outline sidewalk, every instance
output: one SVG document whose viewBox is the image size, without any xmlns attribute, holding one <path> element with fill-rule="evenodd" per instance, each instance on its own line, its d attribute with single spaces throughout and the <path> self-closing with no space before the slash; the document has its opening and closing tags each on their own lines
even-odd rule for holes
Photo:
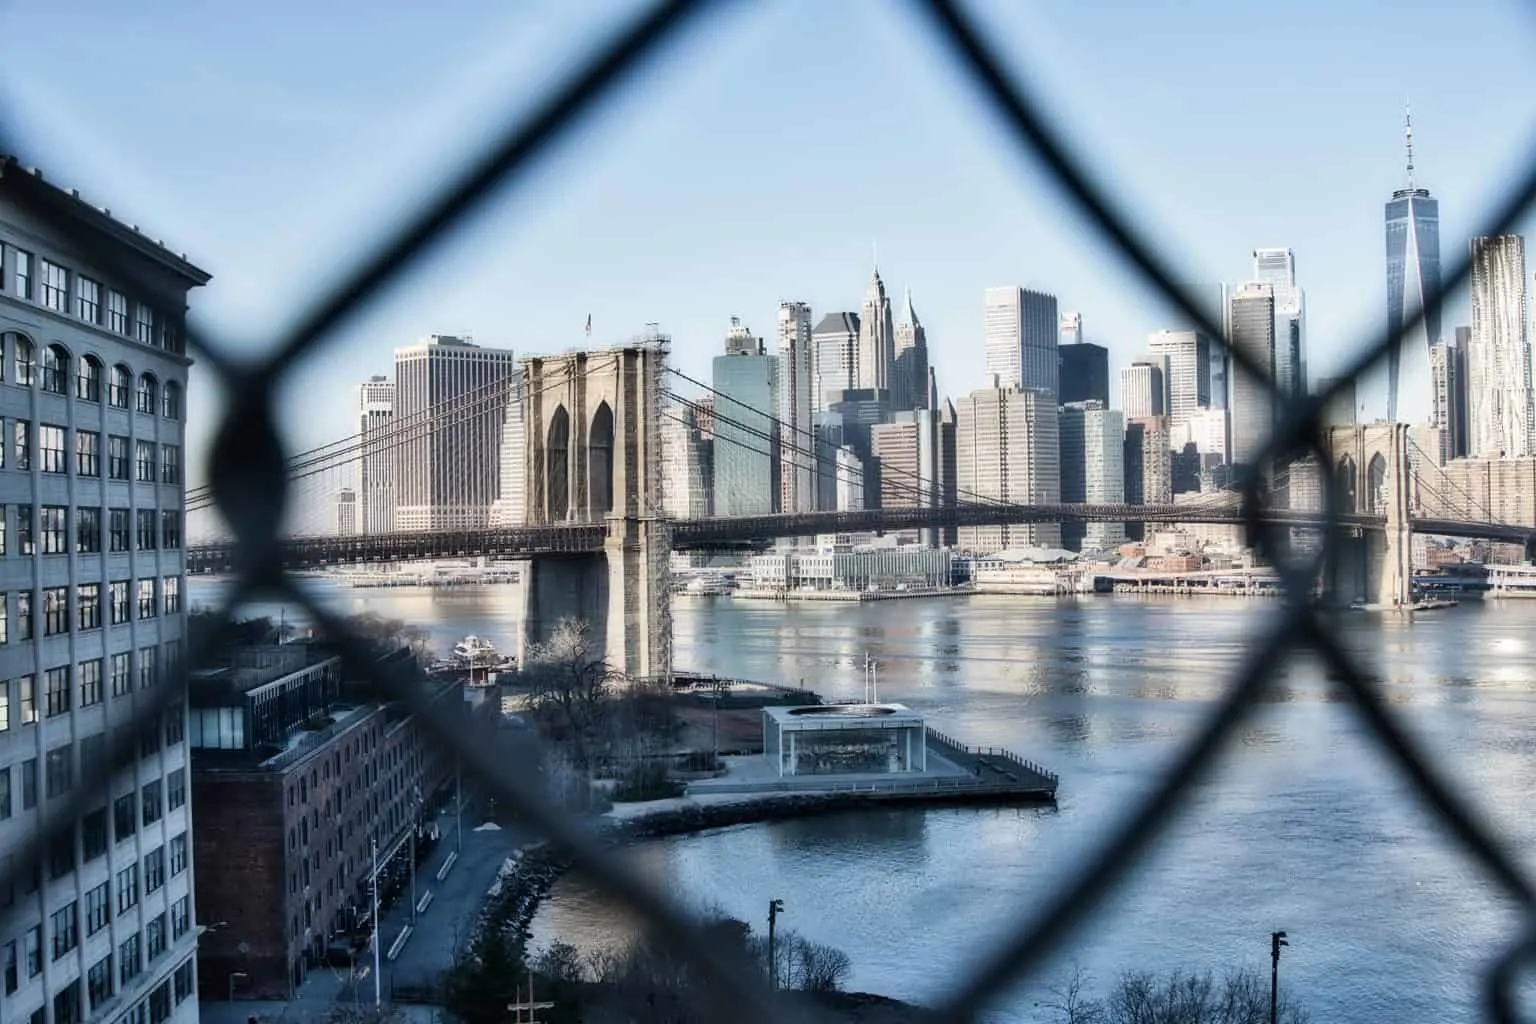
<svg viewBox="0 0 1536 1024">
<path fill-rule="evenodd" d="M 445 816 L 442 837 L 432 855 L 417 868 L 416 899 L 432 890 L 433 902 L 417 919 L 413 933 L 392 963 L 386 955 L 411 918 L 413 908 L 408 892 L 381 916 L 380 989 L 383 1002 L 389 1003 L 392 979 L 404 984 L 416 983 L 451 966 L 458 948 L 476 918 L 500 866 L 523 839 L 521 830 L 508 829 L 477 831 L 466 814 L 458 860 L 444 881 L 438 882 L 436 872 L 456 848 L 453 817 Z M 337 1003 L 371 1006 L 375 994 L 371 958 L 365 955 L 353 980 L 346 969 L 321 966 L 312 969 L 292 1001 L 199 1001 L 200 1019 L 205 1024 L 247 1024 L 252 1017 L 260 1024 L 295 1024 L 322 1020 Z M 411 1019 L 431 1020 L 436 1010 L 430 1007 L 406 1007 Z"/>
</svg>

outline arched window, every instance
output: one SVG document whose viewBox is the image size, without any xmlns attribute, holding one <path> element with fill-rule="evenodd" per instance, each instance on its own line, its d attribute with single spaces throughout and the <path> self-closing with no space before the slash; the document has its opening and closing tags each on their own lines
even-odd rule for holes
<svg viewBox="0 0 1536 1024">
<path fill-rule="evenodd" d="M 44 347 L 42 355 L 41 389 L 47 392 L 61 395 L 67 393 L 70 357 L 67 351 L 60 344 L 54 343 Z"/>
<path fill-rule="evenodd" d="M 103 372 L 103 366 L 100 360 L 90 355 L 85 355 L 77 362 L 76 389 L 76 399 L 100 403 Z"/>
<path fill-rule="evenodd" d="M 569 463 L 568 456 L 570 425 L 569 416 L 563 405 L 558 407 L 551 418 L 546 449 L 546 505 L 549 523 L 561 523 L 569 517 Z"/>
<path fill-rule="evenodd" d="M 35 369 L 35 348 L 31 340 L 21 335 L 11 335 L 12 339 L 14 366 L 14 381 L 18 386 L 31 387 L 34 381 Z"/>
<path fill-rule="evenodd" d="M 162 388 L 163 410 L 164 417 L 173 420 L 180 420 L 183 414 L 182 389 L 177 381 L 166 381 Z"/>
<path fill-rule="evenodd" d="M 1385 482 L 1387 471 L 1387 462 L 1379 451 L 1371 457 L 1367 471 L 1367 512 L 1378 513 L 1384 511 L 1386 503 Z"/>
<path fill-rule="evenodd" d="M 111 378 L 109 386 L 109 402 L 111 406 L 124 409 L 129 408 L 130 398 L 133 388 L 133 374 L 129 368 L 121 364 L 116 364 L 112 369 Z"/>
<path fill-rule="evenodd" d="M 157 382 L 153 375 L 146 372 L 140 376 L 137 391 L 137 398 L 136 407 L 138 412 L 153 415 L 159 413 L 159 398 Z"/>
<path fill-rule="evenodd" d="M 606 401 L 600 403 L 593 417 L 589 435 L 588 454 L 588 503 L 590 516 L 594 518 L 604 516 L 613 509 L 613 456 L 614 420 L 611 408 Z"/>
</svg>

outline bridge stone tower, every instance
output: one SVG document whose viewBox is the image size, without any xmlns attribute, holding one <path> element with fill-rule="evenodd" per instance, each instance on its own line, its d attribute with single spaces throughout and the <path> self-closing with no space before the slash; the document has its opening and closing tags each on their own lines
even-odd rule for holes
<svg viewBox="0 0 1536 1024">
<path fill-rule="evenodd" d="M 1333 481 L 1344 513 L 1374 513 L 1386 516 L 1385 530 L 1343 536 L 1328 563 L 1325 589 L 1335 600 L 1374 603 L 1386 607 L 1398 607 L 1412 603 L 1412 553 L 1410 511 L 1413 479 L 1409 456 L 1409 425 L 1377 422 L 1366 425 L 1329 428 L 1325 438 L 1330 454 Z"/>
<path fill-rule="evenodd" d="M 670 677 L 671 669 L 670 543 L 666 521 L 661 519 L 660 400 L 668 344 L 665 336 L 655 336 L 624 347 L 523 358 L 526 507 L 529 525 L 603 521 L 607 531 L 603 552 L 542 555 L 529 563 L 523 582 L 523 625 L 519 639 L 520 661 L 530 644 L 544 641 L 562 618 L 577 618 L 589 622 L 612 669 L 637 677 Z"/>
</svg>

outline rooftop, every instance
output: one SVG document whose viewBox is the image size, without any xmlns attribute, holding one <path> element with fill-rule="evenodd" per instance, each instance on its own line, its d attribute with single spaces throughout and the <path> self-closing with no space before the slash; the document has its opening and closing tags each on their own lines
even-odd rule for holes
<svg viewBox="0 0 1536 1024">
<path fill-rule="evenodd" d="M 780 728 L 795 731 L 831 729 L 890 728 L 923 725 L 922 715 L 899 703 L 883 703 L 875 704 L 852 703 L 797 706 L 769 706 L 762 709 Z"/>
</svg>

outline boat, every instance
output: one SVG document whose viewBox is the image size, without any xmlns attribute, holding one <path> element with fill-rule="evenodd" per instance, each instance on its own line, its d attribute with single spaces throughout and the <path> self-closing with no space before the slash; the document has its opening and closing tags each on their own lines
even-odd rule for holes
<svg viewBox="0 0 1536 1024">
<path fill-rule="evenodd" d="M 476 667 L 485 667 L 499 663 L 502 659 L 493 644 L 475 635 L 469 635 L 457 643 L 452 652 L 454 660 L 462 665 Z"/>
</svg>

